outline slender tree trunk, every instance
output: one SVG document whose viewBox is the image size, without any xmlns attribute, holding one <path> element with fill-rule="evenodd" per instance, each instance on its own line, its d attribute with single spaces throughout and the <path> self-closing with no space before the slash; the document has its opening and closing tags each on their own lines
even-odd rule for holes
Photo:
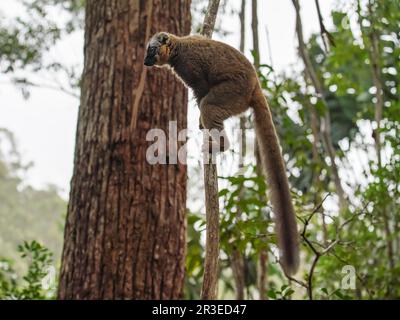
<svg viewBox="0 0 400 320">
<path fill-rule="evenodd" d="M 374 29 L 370 34 L 370 40 L 371 44 L 370 55 L 372 68 L 373 82 L 376 89 L 375 98 L 376 96 L 375 111 L 375 120 L 377 127 L 374 133 L 375 146 L 377 155 L 378 163 L 379 167 L 382 167 L 381 150 L 381 133 L 380 133 L 384 102 L 383 97 L 383 90 L 380 67 L 379 54 L 378 34 Z"/>
<path fill-rule="evenodd" d="M 146 149 L 154 142 L 146 140 L 146 133 L 154 127 L 168 132 L 169 121 L 177 120 L 178 131 L 186 127 L 187 89 L 166 70 L 146 70 L 143 64 L 146 42 L 153 32 L 167 30 L 182 35 L 190 32 L 190 1 L 162 0 L 143 1 L 135 0 L 108 1 L 102 0 L 87 0 L 86 9 L 84 54 L 85 58 L 80 109 L 79 109 L 74 168 L 65 231 L 65 238 L 58 295 L 58 299 L 176 299 L 182 297 L 184 280 L 185 235 L 186 166 L 180 163 L 167 165 L 163 164 L 150 165 L 146 159 Z"/>
<path fill-rule="evenodd" d="M 375 111 L 375 120 L 377 128 L 374 133 L 375 147 L 377 155 L 378 162 L 378 166 L 382 169 L 382 159 L 381 134 L 380 132 L 381 128 L 381 124 L 383 113 L 384 100 L 383 93 L 383 89 L 379 57 L 379 53 L 378 36 L 377 32 L 374 28 L 370 35 L 371 46 L 370 53 L 371 63 L 372 67 L 373 81 L 376 91 L 375 98 L 376 96 Z M 381 209 L 384 223 L 384 227 L 387 243 L 387 247 L 389 263 L 390 268 L 393 270 L 395 266 L 394 259 L 394 254 L 392 238 L 392 233 L 390 229 L 389 222 L 389 218 L 386 205 L 383 205 Z M 371 13 L 372 15 L 372 8 Z"/>
<path fill-rule="evenodd" d="M 252 0 L 252 20 L 251 24 L 252 30 L 253 40 L 253 44 L 254 64 L 257 70 L 260 64 L 260 55 L 259 44 L 258 23 L 258 12 L 257 8 L 258 4 L 257 0 Z"/>
<path fill-rule="evenodd" d="M 326 151 L 331 163 L 330 167 L 339 201 L 340 208 L 343 209 L 347 208 L 347 202 L 344 191 L 342 187 L 341 180 L 339 176 L 338 168 L 336 162 L 336 152 L 332 142 L 331 133 L 331 126 L 330 113 L 326 102 L 324 89 L 322 84 L 315 71 L 310 58 L 304 41 L 299 1 L 297 0 L 292 0 L 296 13 L 296 31 L 298 39 L 299 51 L 301 57 L 305 66 L 306 76 L 312 83 L 319 98 L 325 106 L 324 114 L 320 121 L 320 130 Z"/>
<path fill-rule="evenodd" d="M 232 252 L 232 256 L 230 257 L 231 261 L 231 265 L 233 276 L 235 283 L 235 295 L 237 300 L 243 300 L 244 298 L 245 286 L 245 264 L 244 266 L 245 261 L 243 256 L 240 250 L 235 247 L 234 247 Z"/>
<path fill-rule="evenodd" d="M 219 230 L 220 226 L 219 221 L 219 208 L 218 185 L 218 176 L 215 155 L 204 154 L 203 160 L 205 196 L 206 218 L 206 246 L 205 251 L 204 274 L 201 295 L 201 299 L 216 299 L 218 294 L 219 257 L 219 247 L 220 243 Z M 220 0 L 209 0 L 207 11 L 203 23 L 202 35 L 203 35 L 211 39 L 219 7 Z M 209 138 L 206 132 L 203 137 L 205 144 Z"/>
<path fill-rule="evenodd" d="M 375 23 L 373 4 L 370 0 L 367 5 L 369 18 L 371 25 L 371 31 L 366 32 L 364 27 L 362 26 L 361 15 L 361 5 L 359 0 L 357 3 L 358 7 L 357 8 L 359 19 L 359 23 L 365 45 L 369 49 L 368 51 L 371 63 L 372 78 L 376 91 L 375 95 L 376 101 L 374 107 L 374 115 L 376 124 L 376 128 L 374 131 L 375 148 L 377 156 L 378 167 L 382 169 L 382 160 L 381 155 L 382 151 L 381 142 L 381 124 L 383 113 L 384 102 L 383 89 L 383 85 L 380 62 L 379 41 L 379 31 L 374 27 Z M 384 228 L 389 266 L 392 271 L 395 267 L 395 263 L 392 233 L 390 226 L 390 218 L 387 210 L 387 206 L 383 204 L 380 209 L 384 224 Z M 388 288 L 389 291 L 392 288 Z M 381 183 L 384 184 L 383 180 Z"/>
<path fill-rule="evenodd" d="M 312 162 L 315 169 L 315 175 L 314 175 L 311 183 L 315 188 L 315 192 L 313 192 L 313 197 L 314 207 L 316 207 L 320 204 L 322 200 L 321 196 L 321 192 L 323 192 L 323 182 L 321 178 L 320 172 L 320 168 L 322 161 L 319 152 L 320 138 L 319 127 L 318 114 L 315 106 L 308 102 L 307 106 L 310 111 L 310 124 L 313 137 L 312 148 Z M 324 243 L 326 244 L 328 240 L 328 231 L 323 208 L 322 205 L 320 209 L 321 213 L 321 217 L 323 237 Z"/>
<path fill-rule="evenodd" d="M 259 70 L 260 62 L 259 36 L 258 31 L 258 4 L 257 0 L 252 0 L 252 14 L 251 18 L 252 18 L 251 24 L 252 30 L 253 50 L 254 66 L 257 71 Z M 259 149 L 257 141 L 257 137 L 255 137 L 254 142 L 257 173 L 259 176 L 263 176 L 263 173 L 261 167 L 261 160 L 259 152 Z"/>
<path fill-rule="evenodd" d="M 241 251 L 235 246 L 232 253 L 231 261 L 231 265 L 235 282 L 236 292 L 235 292 L 237 300 L 244 300 L 245 284 L 245 278 L 244 257 Z M 239 174 L 243 174 L 242 170 L 244 169 L 244 161 L 246 154 L 246 115 L 242 114 L 240 117 L 240 141 L 241 148 L 239 156 Z M 240 43 L 239 48 L 242 53 L 244 52 L 245 42 L 245 18 L 246 0 L 241 0 L 241 10 L 239 14 L 240 26 Z M 237 222 L 241 220 L 242 211 L 240 207 L 241 206 L 237 206 L 237 212 L 236 216 Z M 243 188 L 240 192 L 239 198 L 243 198 Z"/>
<path fill-rule="evenodd" d="M 240 39 L 239 50 L 243 53 L 244 53 L 245 47 L 245 39 L 246 39 L 245 35 L 246 27 L 245 29 L 246 17 L 246 0 L 241 0 L 241 9 L 239 13 L 240 27 Z"/>
<path fill-rule="evenodd" d="M 257 284 L 259 292 L 259 297 L 262 301 L 267 298 L 266 294 L 267 290 L 266 285 L 267 281 L 268 249 L 261 249 L 258 257 L 257 280 Z M 258 21 L 258 0 L 252 0 L 252 24 L 251 22 L 252 29 L 253 47 L 254 65 L 257 71 L 260 65 L 260 51 L 259 44 Z M 258 176 L 264 176 L 262 171 L 261 160 L 257 141 L 257 137 L 255 137 L 255 147 L 256 169 Z"/>
<path fill-rule="evenodd" d="M 257 0 L 252 0 L 252 17 L 251 15 L 252 20 L 251 25 L 252 29 L 253 51 L 253 56 L 254 60 L 253 62 L 254 66 L 257 71 L 258 72 L 260 64 L 260 53 L 259 46 L 258 23 L 258 4 Z M 261 166 L 261 160 L 259 152 L 259 149 L 257 141 L 257 137 L 255 137 L 254 142 L 255 149 L 256 167 L 257 173 L 259 176 L 263 176 L 263 172 Z"/>
</svg>

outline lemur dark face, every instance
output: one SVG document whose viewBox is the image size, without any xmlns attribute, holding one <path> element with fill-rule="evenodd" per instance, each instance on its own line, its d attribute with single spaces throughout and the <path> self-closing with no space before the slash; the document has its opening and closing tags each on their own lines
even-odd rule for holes
<svg viewBox="0 0 400 320">
<path fill-rule="evenodd" d="M 147 51 L 146 56 L 144 60 L 144 65 L 149 66 L 161 66 L 167 63 L 169 58 L 170 50 L 169 43 L 170 45 L 170 37 L 168 33 L 163 32 L 159 32 L 152 37 L 149 41 L 147 47 Z"/>
</svg>

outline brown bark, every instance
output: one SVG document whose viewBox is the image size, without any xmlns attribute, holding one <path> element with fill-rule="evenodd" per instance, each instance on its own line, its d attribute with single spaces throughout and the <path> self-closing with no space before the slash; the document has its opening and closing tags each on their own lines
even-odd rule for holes
<svg viewBox="0 0 400 320">
<path fill-rule="evenodd" d="M 186 166 L 180 163 L 168 165 L 162 164 L 150 165 L 146 160 L 146 149 L 154 142 L 146 141 L 146 133 L 153 128 L 159 128 L 168 133 L 168 122 L 176 119 L 178 130 L 186 128 L 187 91 L 168 70 L 152 70 L 147 72 L 143 65 L 145 43 L 151 34 L 160 30 L 167 30 L 182 35 L 190 32 L 190 1 L 160 0 L 145 1 L 133 0 L 87 0 L 85 26 L 84 67 L 81 100 L 78 118 L 74 167 L 65 231 L 65 238 L 58 295 L 58 299 L 176 299 L 182 297 L 184 280 L 185 235 Z M 179 148 L 184 142 L 178 142 Z"/>
<path fill-rule="evenodd" d="M 218 177 L 216 164 L 212 163 L 204 163 L 204 170 L 205 195 L 206 217 L 206 245 L 205 252 L 204 273 L 201 294 L 201 298 L 209 300 L 217 298 L 218 290 L 219 262 L 219 242 L 220 244 L 219 230 L 220 226 L 219 221 L 219 209 L 218 186 Z"/>
<path fill-rule="evenodd" d="M 245 286 L 245 261 L 243 256 L 240 250 L 235 247 L 234 247 L 232 251 L 232 255 L 230 258 L 231 266 L 233 277 L 235 284 L 235 296 L 237 300 L 243 300 L 244 298 Z"/>
<path fill-rule="evenodd" d="M 204 18 L 202 30 L 201 34 L 209 38 L 211 38 L 213 33 L 217 15 L 219 7 L 220 1 L 221 0 L 209 0 L 207 10 Z"/>
<path fill-rule="evenodd" d="M 268 290 L 267 286 L 268 274 L 268 250 L 266 249 L 261 249 L 259 255 L 258 276 L 258 281 L 259 299 L 262 300 L 268 300 L 267 292 Z"/>
<path fill-rule="evenodd" d="M 218 185 L 218 178 L 217 167 L 215 163 L 215 157 L 204 153 L 204 163 L 203 167 L 204 171 L 205 202 L 206 212 L 206 245 L 205 252 L 204 273 L 201 294 L 201 299 L 216 299 L 218 292 L 219 256 L 219 244 L 220 240 L 219 235 L 219 230 L 220 226 L 219 221 L 219 208 Z M 219 7 L 219 0 L 209 0 L 208 7 L 203 24 L 202 35 L 203 35 L 211 39 Z M 207 134 L 205 133 L 203 138 L 205 144 L 209 138 Z"/>
</svg>

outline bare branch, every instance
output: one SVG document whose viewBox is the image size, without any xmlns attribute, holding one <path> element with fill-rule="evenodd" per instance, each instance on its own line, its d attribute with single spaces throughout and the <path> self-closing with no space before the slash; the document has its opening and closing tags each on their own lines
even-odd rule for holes
<svg viewBox="0 0 400 320">
<path fill-rule="evenodd" d="M 16 85 L 31 87 L 38 88 L 47 89 L 55 91 L 58 91 L 68 95 L 74 98 L 79 99 L 80 95 L 70 90 L 59 84 L 55 85 L 53 85 L 45 83 L 38 83 L 30 81 L 26 79 L 11 79 L 12 82 Z M 7 82 L 1 82 L 0 84 L 10 84 Z"/>
<path fill-rule="evenodd" d="M 336 46 L 335 43 L 334 38 L 327 30 L 324 24 L 323 17 L 321 13 L 320 7 L 319 4 L 319 0 L 315 0 L 316 7 L 318 15 L 318 21 L 319 19 L 321 37 L 323 42 L 324 47 L 326 52 L 328 52 L 330 48 L 328 47 L 331 45 L 335 47 Z"/>
</svg>

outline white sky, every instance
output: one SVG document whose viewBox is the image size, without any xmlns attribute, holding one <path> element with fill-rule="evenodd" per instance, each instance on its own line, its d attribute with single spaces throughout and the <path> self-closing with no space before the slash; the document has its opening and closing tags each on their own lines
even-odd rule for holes
<svg viewBox="0 0 400 320">
<path fill-rule="evenodd" d="M 67 196 L 72 172 L 76 121 L 79 101 L 65 94 L 47 89 L 32 89 L 30 99 L 24 100 L 21 95 L 20 91 L 10 84 L 5 84 L 2 76 L 0 80 L 0 127 L 7 128 L 15 134 L 24 161 L 34 161 L 34 167 L 28 172 L 27 181 L 35 187 L 43 187 L 49 183 L 59 186 L 63 191 L 63 195 Z M 296 49 L 297 43 L 294 31 L 295 27 L 295 16 L 291 0 L 259 0 L 259 32 L 262 63 L 268 63 L 265 23 L 268 27 L 273 60 L 275 69 L 279 71 L 286 70 L 290 64 L 297 63 Z M 80 33 L 64 41 L 51 53 L 67 63 L 82 63 L 82 34 Z M 313 0 L 301 0 L 304 33 L 307 38 L 312 33 L 320 30 Z M 223 17 L 222 28 L 233 33 L 223 39 L 219 39 L 238 47 L 239 23 L 236 18 Z M 5 17 L 18 14 L 19 7 L 14 0 L 1 0 L 0 5 L 0 11 Z M 329 11 L 336 0 L 321 0 L 320 5 L 327 25 L 330 26 Z M 250 1 L 248 1 L 247 12 L 247 24 L 248 28 L 246 46 L 246 55 L 250 56 L 251 38 Z M 191 110 L 189 116 L 189 129 L 197 127 L 197 111 Z M 238 7 L 241 1 L 232 1 Z"/>
</svg>

